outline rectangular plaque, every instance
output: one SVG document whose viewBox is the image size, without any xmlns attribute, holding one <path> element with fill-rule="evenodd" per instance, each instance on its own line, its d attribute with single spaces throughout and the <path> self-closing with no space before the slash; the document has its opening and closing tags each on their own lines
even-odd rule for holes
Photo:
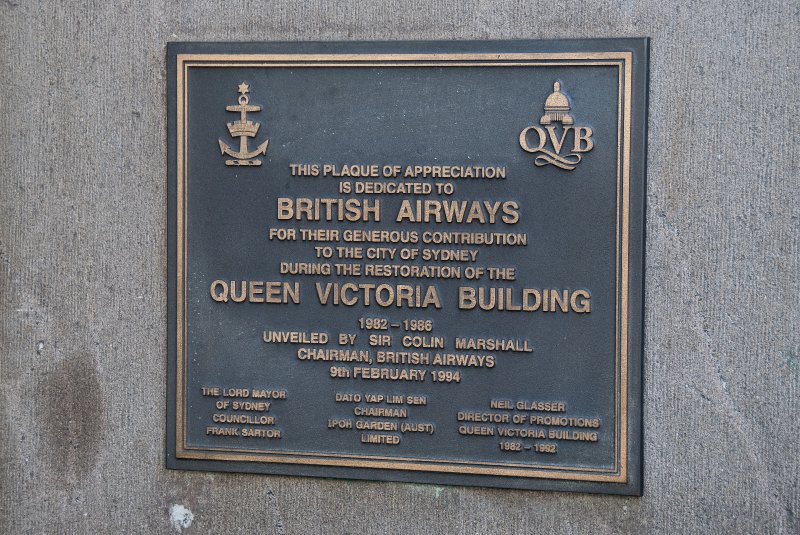
<svg viewBox="0 0 800 535">
<path fill-rule="evenodd" d="M 641 494 L 641 392 L 647 70 L 647 39 L 569 41 L 314 43 L 173 43 L 168 46 L 169 164 L 169 364 L 167 466 L 174 468 L 628 494 Z"/>
</svg>

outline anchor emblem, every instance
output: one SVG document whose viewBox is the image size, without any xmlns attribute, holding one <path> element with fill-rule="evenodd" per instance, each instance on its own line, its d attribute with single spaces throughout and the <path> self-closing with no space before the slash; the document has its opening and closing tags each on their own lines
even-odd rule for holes
<svg viewBox="0 0 800 535">
<path fill-rule="evenodd" d="M 227 166 L 261 166 L 262 160 L 253 158 L 259 155 L 265 155 L 269 141 L 265 141 L 253 151 L 249 151 L 248 138 L 255 137 L 260 127 L 260 123 L 247 120 L 247 112 L 259 112 L 262 107 L 249 104 L 249 85 L 243 82 L 238 87 L 238 105 L 230 105 L 225 107 L 228 112 L 241 112 L 240 120 L 226 124 L 232 138 L 240 137 L 240 146 L 239 151 L 235 151 L 220 139 L 218 140 L 220 149 L 223 155 L 227 154 L 233 158 L 225 161 Z"/>
</svg>

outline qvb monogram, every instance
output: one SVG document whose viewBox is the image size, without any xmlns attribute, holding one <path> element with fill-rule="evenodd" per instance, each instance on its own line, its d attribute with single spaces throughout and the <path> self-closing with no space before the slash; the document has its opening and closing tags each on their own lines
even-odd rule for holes
<svg viewBox="0 0 800 535">
<path fill-rule="evenodd" d="M 567 96 L 561 92 L 561 85 L 557 80 L 554 84 L 554 91 L 547 98 L 544 105 L 544 114 L 540 119 L 541 126 L 535 125 L 529 126 L 522 130 L 519 137 L 520 147 L 527 152 L 537 154 L 534 162 L 536 166 L 553 165 L 565 170 L 574 170 L 581 161 L 582 155 L 590 151 L 595 147 L 592 138 L 592 128 L 585 126 L 575 126 L 573 117 L 570 113 L 570 105 Z M 532 144 L 530 141 L 535 138 L 537 142 Z M 563 150 L 569 151 L 562 155 Z M 560 122 L 561 128 L 557 128 Z"/>
</svg>

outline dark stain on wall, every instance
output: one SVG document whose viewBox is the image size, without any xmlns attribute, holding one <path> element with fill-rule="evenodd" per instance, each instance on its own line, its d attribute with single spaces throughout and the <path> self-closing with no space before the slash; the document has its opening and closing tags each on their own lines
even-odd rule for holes
<svg viewBox="0 0 800 535">
<path fill-rule="evenodd" d="M 79 352 L 71 354 L 60 363 L 56 369 L 49 373 L 44 383 L 41 395 L 37 397 L 43 430 L 42 457 L 50 464 L 55 485 L 70 487 L 84 480 L 94 466 L 102 440 L 104 412 L 101 387 L 94 359 L 87 353 Z"/>
</svg>

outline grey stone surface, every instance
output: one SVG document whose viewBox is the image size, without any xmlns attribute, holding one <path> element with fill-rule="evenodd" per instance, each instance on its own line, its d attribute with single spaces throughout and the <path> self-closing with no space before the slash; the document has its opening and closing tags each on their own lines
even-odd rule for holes
<svg viewBox="0 0 800 535">
<path fill-rule="evenodd" d="M 0 436 L 0 532 L 7 533 L 551 533 L 800 533 L 800 424 L 798 395 L 800 378 L 800 175 L 798 163 L 800 80 L 800 3 L 779 1 L 683 2 L 648 1 L 506 2 L 482 1 L 342 2 L 75 2 L 4 0 L 0 3 Z M 173 471 L 164 469 L 166 230 L 165 42 L 174 40 L 476 39 L 641 36 L 652 36 L 645 351 L 645 497 L 637 498 Z"/>
</svg>

